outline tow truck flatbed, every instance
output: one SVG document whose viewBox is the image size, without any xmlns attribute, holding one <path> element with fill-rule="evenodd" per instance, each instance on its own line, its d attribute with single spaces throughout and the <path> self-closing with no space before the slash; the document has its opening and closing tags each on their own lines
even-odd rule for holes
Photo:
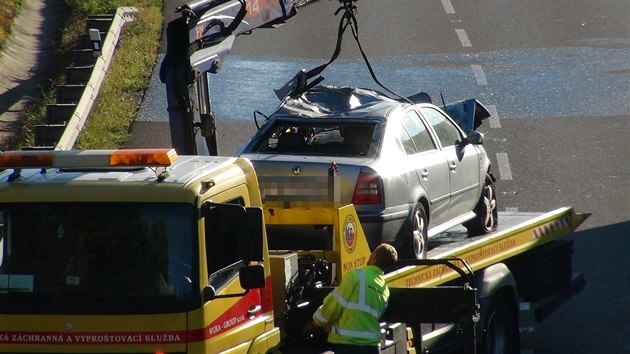
<svg viewBox="0 0 630 354">
<path fill-rule="evenodd" d="M 387 323 L 402 322 L 413 327 L 423 323 L 454 323 L 447 327 L 457 334 L 457 324 L 466 333 L 463 346 L 446 349 L 443 352 L 472 352 L 475 339 L 473 333 L 479 332 L 480 340 L 485 340 L 482 333 L 492 327 L 489 321 L 498 313 L 505 317 L 502 329 L 511 336 L 516 336 L 520 328 L 530 329 L 534 322 L 541 321 L 563 302 L 580 291 L 584 284 L 583 276 L 571 273 L 570 255 L 572 251 L 571 241 L 561 239 L 578 227 L 590 214 L 575 213 L 572 207 L 563 207 L 546 213 L 524 212 L 502 212 L 500 216 L 501 224 L 497 231 L 483 236 L 468 237 L 463 227 L 454 228 L 433 238 L 428 260 L 399 260 L 399 268 L 386 273 L 385 278 L 392 294 L 392 300 L 384 319 Z M 348 270 L 364 265 L 369 251 L 353 206 L 336 208 L 264 208 L 267 225 L 332 225 L 334 230 L 332 249 L 324 251 L 298 251 L 337 265 L 334 278 L 341 279 Z M 416 350 L 421 351 L 442 346 L 438 342 L 443 341 L 433 334 L 422 333 L 422 343 L 416 342 Z M 473 279 L 464 280 L 467 284 L 461 285 L 462 271 L 474 273 Z M 518 345 L 515 340 L 503 338 L 497 334 L 499 340 L 508 340 L 510 345 Z M 457 338 L 455 334 L 448 343 L 458 343 Z M 478 331 L 473 328 L 478 320 L 480 325 Z M 314 300 L 311 306 L 316 306 L 319 301 Z M 322 293 L 317 298 L 324 298 Z"/>
<path fill-rule="evenodd" d="M 429 241 L 429 245 L 428 258 L 438 258 L 442 254 L 460 246 L 471 243 L 483 238 L 497 234 L 521 224 L 526 223 L 535 218 L 547 214 L 544 212 L 503 211 L 498 213 L 499 222 L 497 230 L 491 234 L 476 236 L 469 236 L 466 228 L 460 225 L 446 231 L 433 237 Z"/>
<path fill-rule="evenodd" d="M 554 240 L 575 230 L 590 214 L 578 214 L 570 207 L 564 207 L 545 213 L 506 212 L 499 216 L 502 224 L 496 232 L 481 236 L 468 238 L 462 230 L 457 228 L 435 238 L 434 242 L 442 241 L 442 244 L 430 250 L 427 258 L 434 259 L 461 259 L 467 262 L 471 269 L 475 271 L 515 256 Z M 440 285 L 457 278 L 460 274 L 445 266 L 408 266 L 386 274 L 386 279 L 390 286 L 415 287 L 423 287 Z"/>
<path fill-rule="evenodd" d="M 446 259 L 457 258 L 465 260 L 474 271 L 515 256 L 559 238 L 575 230 L 590 214 L 576 213 L 572 207 L 563 207 L 546 213 L 526 212 L 502 212 L 499 216 L 501 221 L 498 229 L 494 233 L 469 238 L 462 227 L 456 227 L 431 239 L 432 247 L 428 254 L 428 259 Z M 360 252 L 347 252 L 342 242 L 348 237 L 344 233 L 347 228 L 345 219 L 358 220 L 353 208 L 295 208 L 265 208 L 265 218 L 268 225 L 333 225 L 336 232 L 333 249 L 320 255 L 330 261 L 341 265 L 337 270 L 336 278 L 340 279 L 346 271 L 363 265 L 369 252 L 362 231 L 356 232 L 363 237 L 356 243 L 363 246 Z M 443 284 L 459 276 L 455 271 L 443 267 L 438 271 L 436 266 L 426 265 L 410 265 L 385 274 L 389 286 L 412 287 L 423 287 Z M 361 226 L 354 224 L 354 229 Z"/>
</svg>

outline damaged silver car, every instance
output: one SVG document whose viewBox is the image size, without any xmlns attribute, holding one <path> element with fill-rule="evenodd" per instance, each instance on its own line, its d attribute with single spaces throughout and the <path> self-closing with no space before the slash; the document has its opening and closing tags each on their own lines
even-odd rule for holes
<svg viewBox="0 0 630 354">
<path fill-rule="evenodd" d="M 490 233 L 497 228 L 497 205 L 494 179 L 490 173 L 491 163 L 482 145 L 484 136 L 475 130 L 490 113 L 474 99 L 447 105 L 442 109 L 434 105 L 427 94 L 421 93 L 405 99 L 394 99 L 370 89 L 319 85 L 295 96 L 286 96 L 277 110 L 270 116 L 251 140 L 239 153 L 253 162 L 258 175 L 265 204 L 283 207 L 302 202 L 325 201 L 354 205 L 371 248 L 382 242 L 392 243 L 403 258 L 425 259 L 429 238 L 459 224 L 466 226 L 470 234 Z M 326 182 L 335 181 L 333 188 Z"/>
</svg>

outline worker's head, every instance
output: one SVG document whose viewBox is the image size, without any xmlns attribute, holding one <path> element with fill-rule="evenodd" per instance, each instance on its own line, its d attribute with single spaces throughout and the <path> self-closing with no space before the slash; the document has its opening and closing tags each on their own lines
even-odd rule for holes
<svg viewBox="0 0 630 354">
<path fill-rule="evenodd" d="M 369 259 L 367 263 L 369 265 L 373 265 L 377 266 L 384 271 L 393 266 L 397 261 L 398 257 L 396 249 L 392 245 L 385 243 L 381 243 L 383 244 L 378 245 L 371 254 Z"/>
</svg>

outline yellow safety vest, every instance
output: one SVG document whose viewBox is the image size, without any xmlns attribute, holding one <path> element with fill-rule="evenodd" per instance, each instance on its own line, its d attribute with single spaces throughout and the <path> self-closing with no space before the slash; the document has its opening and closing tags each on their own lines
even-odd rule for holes
<svg viewBox="0 0 630 354">
<path fill-rule="evenodd" d="M 313 320 L 319 325 L 333 324 L 328 337 L 329 342 L 339 344 L 364 345 L 378 345 L 380 341 L 380 331 L 379 320 L 387 307 L 389 292 L 383 277 L 383 272 L 378 266 L 368 266 L 353 270 L 345 274 L 341 284 L 328 295 L 313 316 Z"/>
</svg>

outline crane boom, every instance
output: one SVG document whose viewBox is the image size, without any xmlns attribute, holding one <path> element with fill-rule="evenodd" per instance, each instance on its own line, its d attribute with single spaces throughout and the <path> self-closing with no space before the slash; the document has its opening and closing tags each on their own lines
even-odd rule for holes
<svg viewBox="0 0 630 354">
<path fill-rule="evenodd" d="M 211 109 L 208 81 L 208 74 L 218 72 L 225 58 L 229 54 L 236 36 L 248 33 L 257 28 L 274 28 L 296 14 L 296 7 L 291 0 L 198 0 L 187 3 L 176 10 L 182 15 L 167 25 L 167 51 L 160 69 L 160 79 L 166 86 L 167 99 L 172 145 L 179 154 L 200 155 L 217 155 L 216 127 L 214 114 Z"/>
</svg>

